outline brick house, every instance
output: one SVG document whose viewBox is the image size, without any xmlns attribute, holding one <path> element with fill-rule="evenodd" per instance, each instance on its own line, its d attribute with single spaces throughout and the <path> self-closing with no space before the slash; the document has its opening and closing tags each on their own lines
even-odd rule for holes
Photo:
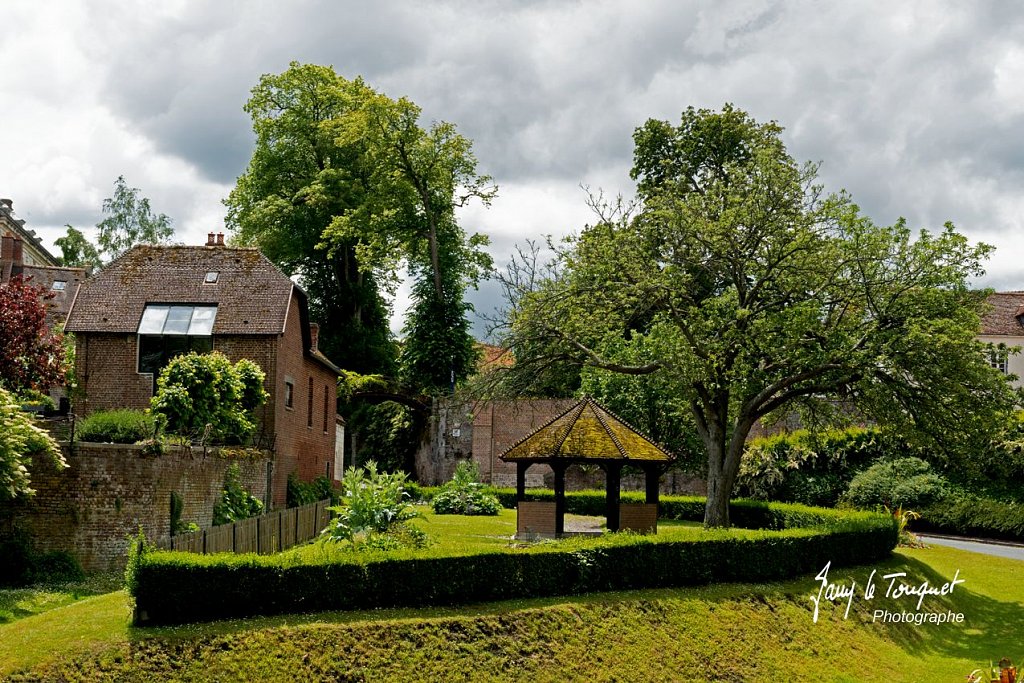
<svg viewBox="0 0 1024 683">
<path fill-rule="evenodd" d="M 0 199 L 0 285 L 5 284 L 13 277 L 21 275 L 29 284 L 43 288 L 52 295 L 46 300 L 47 310 L 47 323 L 52 327 L 64 322 L 78 286 L 85 278 L 87 274 L 83 268 L 60 267 L 58 260 L 46 250 L 34 232 L 25 228 L 25 222 L 14 214 L 11 199 Z"/>
<path fill-rule="evenodd" d="M 80 415 L 110 408 L 148 408 L 159 370 L 177 354 L 217 350 L 234 362 L 245 357 L 259 364 L 266 374 L 265 385 L 270 397 L 257 413 L 260 443 L 275 453 L 269 476 L 273 507 L 285 505 L 287 476 L 294 471 L 304 481 L 320 476 L 339 477 L 342 469 L 336 461 L 336 385 L 340 370 L 317 350 L 317 325 L 310 324 L 306 294 L 256 249 L 224 247 L 223 234 L 211 235 L 206 246 L 136 246 L 82 283 L 68 316 L 66 330 L 75 334 L 78 389 L 74 410 Z"/>
</svg>

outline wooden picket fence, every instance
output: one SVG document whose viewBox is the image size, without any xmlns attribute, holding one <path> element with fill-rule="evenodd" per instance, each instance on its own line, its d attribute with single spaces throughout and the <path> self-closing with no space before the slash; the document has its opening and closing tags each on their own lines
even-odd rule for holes
<svg viewBox="0 0 1024 683">
<path fill-rule="evenodd" d="M 230 524 L 217 526 L 191 533 L 176 535 L 156 545 L 161 549 L 210 554 L 226 552 L 272 554 L 313 539 L 328 525 L 330 518 L 329 506 L 331 501 L 326 499 L 312 504 L 282 510 Z"/>
</svg>

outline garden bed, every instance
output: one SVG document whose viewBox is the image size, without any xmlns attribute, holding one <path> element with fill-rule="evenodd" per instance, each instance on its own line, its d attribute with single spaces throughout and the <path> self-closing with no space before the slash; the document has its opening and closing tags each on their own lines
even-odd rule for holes
<svg viewBox="0 0 1024 683">
<path fill-rule="evenodd" d="M 475 542 L 439 543 L 425 549 L 384 552 L 352 552 L 316 545 L 275 556 L 237 555 L 200 556 L 173 552 L 146 552 L 132 560 L 129 587 L 134 598 L 136 624 L 169 624 L 295 612 L 384 607 L 442 605 L 625 589 L 679 586 L 729 581 L 776 581 L 819 570 L 830 560 L 836 566 L 872 562 L 888 555 L 898 542 L 891 516 L 739 501 L 732 505 L 733 522 L 749 528 L 707 532 L 680 524 L 678 533 L 667 528 L 657 536 L 611 534 L 595 539 L 573 539 L 524 547 L 512 546 L 500 536 Z M 698 520 L 703 514 L 703 500 L 688 498 L 662 500 L 662 510 L 675 510 L 678 519 Z M 586 501 L 577 494 L 568 500 Z"/>
</svg>

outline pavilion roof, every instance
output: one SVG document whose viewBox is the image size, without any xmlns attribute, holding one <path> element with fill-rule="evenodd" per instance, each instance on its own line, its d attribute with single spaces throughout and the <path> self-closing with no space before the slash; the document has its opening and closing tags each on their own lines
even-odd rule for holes
<svg viewBox="0 0 1024 683">
<path fill-rule="evenodd" d="M 546 462 L 555 459 L 578 460 L 615 460 L 657 462 L 667 462 L 674 459 L 673 455 L 589 397 L 581 400 L 570 408 L 512 446 L 501 455 L 500 459 L 507 462 L 522 461 Z"/>
</svg>

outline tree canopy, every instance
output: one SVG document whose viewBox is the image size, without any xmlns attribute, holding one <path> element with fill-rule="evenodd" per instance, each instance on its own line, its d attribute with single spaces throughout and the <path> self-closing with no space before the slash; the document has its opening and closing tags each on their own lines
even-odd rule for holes
<svg viewBox="0 0 1024 683">
<path fill-rule="evenodd" d="M 373 90 L 362 79 L 346 80 L 329 67 L 294 63 L 282 74 L 262 76 L 247 105 L 258 141 L 248 168 L 227 200 L 228 222 L 240 242 L 257 245 L 288 274 L 298 274 L 310 297 L 311 314 L 321 322 L 321 349 L 356 372 L 396 374 L 396 352 L 388 328 L 388 309 L 382 294 L 396 289 L 399 263 L 405 261 L 415 276 L 433 282 L 433 297 L 465 316 L 462 294 L 490 265 L 481 236 L 465 236 L 455 217 L 455 208 L 476 197 L 487 202 L 494 194 L 487 177 L 477 174 L 470 142 L 456 132 L 454 125 L 442 122 L 425 129 L 419 124 L 420 108 L 406 99 L 394 100 Z M 445 339 L 435 341 L 459 349 L 464 343 L 449 330 Z M 435 378 L 413 374 L 416 384 L 435 386 Z M 444 350 L 444 358 L 455 359 L 460 353 Z M 452 362 L 443 375 L 446 387 Z"/>
<path fill-rule="evenodd" d="M 98 267 L 101 263 L 101 259 L 97 249 L 86 237 L 81 231 L 68 224 L 66 235 L 55 240 L 55 245 L 62 250 L 61 265 L 69 267 L 79 267 L 90 269 Z"/>
<path fill-rule="evenodd" d="M 174 233 L 170 218 L 162 213 L 154 215 L 148 198 L 139 197 L 140 189 L 129 187 L 123 175 L 115 181 L 114 196 L 104 200 L 102 210 L 106 217 L 96 226 L 99 230 L 97 238 L 99 249 L 109 260 L 116 258 L 132 247 L 138 244 L 158 244 L 168 242 Z M 68 238 L 72 237 L 69 230 Z"/>
<path fill-rule="evenodd" d="M 760 123 L 728 104 L 721 112 L 687 109 L 678 126 L 652 119 L 636 131 L 633 176 L 640 194 L 634 210 L 604 211 L 597 222 L 560 247 L 552 271 L 512 300 L 505 343 L 516 353 L 518 374 L 547 359 L 520 354 L 517 349 L 544 349 L 585 366 L 623 375 L 656 376 L 688 410 L 707 453 L 708 496 L 705 523 L 710 526 L 728 526 L 728 505 L 747 436 L 756 422 L 782 411 L 842 404 L 849 409 L 951 453 L 1003 424 L 1016 398 L 1004 376 L 989 367 L 976 336 L 985 293 L 970 289 L 969 278 L 979 274 L 990 247 L 972 244 L 948 222 L 941 231 L 913 234 L 902 219 L 892 226 L 877 226 L 844 194 L 825 194 L 817 182 L 815 164 L 798 165 L 787 153 L 777 123 Z"/>
</svg>

